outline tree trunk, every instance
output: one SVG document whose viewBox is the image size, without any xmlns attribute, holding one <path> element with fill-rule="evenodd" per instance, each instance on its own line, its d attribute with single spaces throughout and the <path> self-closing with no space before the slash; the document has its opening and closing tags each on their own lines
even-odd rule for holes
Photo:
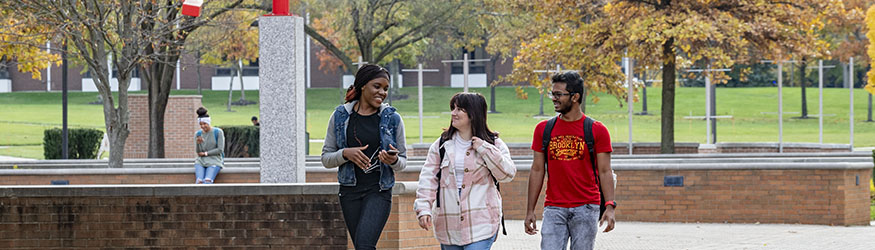
<svg viewBox="0 0 875 250">
<path fill-rule="evenodd" d="M 662 83 L 663 81 L 661 116 L 662 123 L 661 134 L 661 143 L 660 152 L 663 154 L 671 154 L 675 153 L 674 136 L 674 114 L 675 94 L 676 54 L 674 50 L 674 39 L 672 37 L 663 44 L 663 56 Z"/>
<path fill-rule="evenodd" d="M 237 65 L 237 69 L 238 77 L 241 83 L 240 89 L 241 93 L 241 96 L 239 100 L 241 105 L 245 105 L 246 104 L 245 95 L 245 91 L 243 78 L 242 73 L 242 60 L 239 60 Z"/>
<path fill-rule="evenodd" d="M 584 92 L 580 101 L 580 103 L 579 105 L 581 110 L 585 115 L 586 113 L 586 103 L 587 97 L 590 91 L 585 88 L 584 89 Z"/>
<path fill-rule="evenodd" d="M 490 62 L 491 64 L 489 76 L 488 83 L 490 86 L 490 109 L 489 113 L 499 113 L 496 108 L 495 99 L 495 92 L 496 84 L 492 84 L 494 83 L 496 78 L 495 74 L 495 70 L 497 59 L 498 61 L 498 56 L 496 55 L 490 55 Z"/>
<path fill-rule="evenodd" d="M 805 119 L 809 118 L 808 115 L 806 92 L 807 80 L 806 73 L 807 63 L 807 59 L 803 58 L 801 62 L 799 67 L 800 71 L 800 75 L 801 99 L 801 115 L 799 118 Z"/>
<path fill-rule="evenodd" d="M 198 80 L 197 85 L 198 95 L 202 95 L 202 87 L 201 85 L 202 81 L 201 66 L 200 59 L 201 61 L 201 56 L 200 52 L 196 52 L 196 62 L 197 78 Z"/>
<path fill-rule="evenodd" d="M 642 90 L 642 96 L 641 94 L 642 100 L 642 111 L 638 114 L 643 115 L 648 115 L 647 98 L 647 91 L 646 93 L 648 77 L 647 76 L 647 72 L 646 70 L 641 74 L 643 83 L 641 90 Z"/>
<path fill-rule="evenodd" d="M 127 98 L 128 98 L 127 89 L 130 84 L 130 74 L 124 74 L 122 69 L 118 78 L 118 106 L 116 109 L 114 99 L 111 91 L 108 77 L 106 75 L 98 76 L 98 84 L 103 85 L 104 90 L 99 91 L 104 98 L 104 104 L 103 104 L 106 128 L 110 143 L 110 155 L 108 163 L 109 168 L 123 168 L 124 148 L 127 138 L 130 133 L 128 126 L 130 114 L 129 113 Z"/>
<path fill-rule="evenodd" d="M 148 158 L 165 158 L 164 141 L 164 116 L 166 109 L 167 97 L 161 98 L 161 94 L 159 88 L 162 83 L 153 80 L 153 84 L 150 84 L 149 95 L 149 127 Z"/>
<path fill-rule="evenodd" d="M 146 66 L 149 70 L 144 73 L 150 83 L 148 92 L 149 106 L 149 129 L 148 158 L 165 158 L 165 138 L 164 129 L 166 108 L 173 83 L 176 67 L 176 63 L 163 63 L 160 61 L 171 62 L 176 62 L 179 56 L 167 56 L 157 62 L 153 62 Z"/>
<path fill-rule="evenodd" d="M 119 79 L 119 108 L 112 108 L 114 102 L 111 99 L 104 102 L 105 115 L 109 115 L 109 126 L 107 129 L 107 133 L 110 144 L 110 156 L 108 162 L 109 168 L 122 168 L 123 164 L 126 140 L 130 132 L 128 126 L 129 116 L 127 104 L 127 100 L 126 92 L 122 98 L 122 79 Z"/>
<path fill-rule="evenodd" d="M 229 78 L 230 79 L 229 84 L 229 92 L 227 106 L 227 112 L 232 112 L 231 107 L 232 100 L 233 86 L 233 82 L 234 78 L 233 73 L 232 71 L 231 74 Z"/>
</svg>

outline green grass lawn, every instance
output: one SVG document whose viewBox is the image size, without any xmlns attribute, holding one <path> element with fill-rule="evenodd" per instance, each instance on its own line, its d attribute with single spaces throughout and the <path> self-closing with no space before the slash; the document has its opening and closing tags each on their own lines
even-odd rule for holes
<svg viewBox="0 0 875 250">
<path fill-rule="evenodd" d="M 0 150 L 0 154 L 32 158 L 42 158 L 42 135 L 44 129 L 61 126 L 61 94 L 57 92 L 18 92 L 14 93 L 0 93 L 0 146 L 15 146 Z M 720 119 L 717 128 L 719 142 L 778 142 L 777 115 L 761 112 L 777 112 L 777 88 L 717 88 L 717 115 L 732 115 L 733 119 Z M 501 87 L 496 90 L 498 114 L 489 114 L 488 121 L 491 129 L 501 132 L 501 137 L 507 142 L 530 142 L 534 126 L 542 119 L 532 117 L 539 113 L 539 95 L 535 89 L 528 88 L 529 99 L 517 99 L 513 88 Z M 675 141 L 705 143 L 705 124 L 703 120 L 689 120 L 682 117 L 704 115 L 704 88 L 678 88 L 675 113 Z M 824 142 L 847 144 L 849 139 L 848 89 L 825 89 L 824 98 Z M 424 143 L 432 142 L 449 123 L 448 102 L 451 96 L 461 90 L 441 87 L 425 87 L 424 92 L 424 117 L 423 121 Z M 324 138 L 329 116 L 340 102 L 342 92 L 338 89 L 307 89 L 307 126 L 311 139 Z M 250 117 L 258 114 L 258 105 L 232 106 L 232 112 L 226 112 L 227 91 L 204 91 L 203 105 L 210 110 L 214 126 L 250 125 Z M 615 98 L 600 93 L 601 102 L 587 105 L 587 114 L 606 124 L 615 142 L 628 142 L 628 124 L 627 111 Z M 96 100 L 97 93 L 70 92 L 69 97 L 69 124 L 73 127 L 90 127 L 103 129 L 104 124 L 101 105 L 87 104 Z M 659 88 L 648 88 L 648 111 L 653 115 L 633 117 L 633 142 L 658 142 L 660 138 L 660 111 L 661 93 Z M 855 93 L 855 147 L 875 147 L 875 123 L 865 122 L 867 109 L 867 92 L 859 88 Z M 818 142 L 818 119 L 793 119 L 799 114 L 784 114 L 784 142 Z M 404 118 L 408 143 L 419 143 L 419 121 L 417 117 L 416 88 L 401 88 L 401 94 L 408 95 L 408 99 L 392 101 Z M 800 112 L 800 88 L 784 88 L 784 112 Z M 816 114 L 818 105 L 817 89 L 808 90 L 809 114 Z M 172 91 L 173 96 L 198 94 L 195 90 Z M 319 154 L 322 143 L 311 143 L 310 154 Z M 258 91 L 246 91 L 247 100 L 258 101 Z M 545 113 L 552 114 L 552 102 L 545 98 Z M 489 88 L 473 88 L 472 91 L 482 93 L 489 98 Z M 639 101 L 634 107 L 636 113 L 642 109 Z M 239 99 L 239 91 L 234 91 L 233 100 Z"/>
</svg>

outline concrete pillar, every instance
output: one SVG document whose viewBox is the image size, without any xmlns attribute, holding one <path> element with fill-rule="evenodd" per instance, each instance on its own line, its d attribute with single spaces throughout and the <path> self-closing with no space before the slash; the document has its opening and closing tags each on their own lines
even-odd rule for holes
<svg viewBox="0 0 875 250">
<path fill-rule="evenodd" d="M 260 56 L 259 83 L 261 129 L 260 133 L 261 183 L 305 183 L 305 159 L 306 155 L 305 122 L 305 46 L 304 21 L 302 17 L 283 15 L 260 16 L 259 25 L 259 44 Z"/>
</svg>

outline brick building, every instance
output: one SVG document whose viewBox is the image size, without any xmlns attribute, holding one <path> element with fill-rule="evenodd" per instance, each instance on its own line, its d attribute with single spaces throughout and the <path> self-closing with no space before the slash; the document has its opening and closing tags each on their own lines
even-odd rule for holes
<svg viewBox="0 0 875 250">
<path fill-rule="evenodd" d="M 195 57 L 190 54 L 185 54 L 180 61 L 179 76 L 173 80 L 174 89 L 197 89 L 199 84 L 202 89 L 213 90 L 227 90 L 233 80 L 233 89 L 239 89 L 239 79 L 235 71 L 230 68 L 220 68 L 210 65 L 198 65 Z M 42 71 L 42 79 L 33 79 L 30 73 L 19 72 L 15 61 L 10 61 L 0 66 L 0 92 L 31 91 L 58 91 L 62 89 L 61 66 L 53 65 L 50 72 Z M 458 59 L 462 58 L 463 53 L 468 53 L 470 59 L 489 59 L 490 55 L 484 52 L 483 48 L 479 48 L 474 51 L 467 51 L 460 49 L 455 55 L 423 61 L 423 68 L 437 69 L 441 72 L 423 73 L 425 86 L 462 86 L 462 74 L 463 70 L 462 63 L 442 63 L 441 60 Z M 324 48 L 312 41 L 310 43 L 308 88 L 336 88 L 341 86 L 341 82 L 345 82 L 348 86 L 354 78 L 351 74 L 345 74 L 340 70 L 320 70 L 320 61 L 315 55 Z M 512 60 L 504 61 L 497 57 L 493 62 L 472 62 L 469 66 L 469 86 L 474 87 L 485 87 L 487 83 L 495 80 L 500 76 L 509 74 L 512 69 Z M 82 66 L 71 66 L 68 72 L 68 90 L 74 91 L 97 92 L 89 72 L 83 70 Z M 243 66 L 244 88 L 253 90 L 258 89 L 258 60 Z M 417 74 L 411 72 L 401 73 L 402 86 L 417 86 Z M 139 73 L 135 71 L 129 91 L 146 90 L 147 86 L 140 82 Z M 414 69 L 416 65 L 401 65 L 406 69 Z M 46 83 L 50 77 L 50 84 Z M 111 73 L 114 77 L 116 72 Z"/>
</svg>

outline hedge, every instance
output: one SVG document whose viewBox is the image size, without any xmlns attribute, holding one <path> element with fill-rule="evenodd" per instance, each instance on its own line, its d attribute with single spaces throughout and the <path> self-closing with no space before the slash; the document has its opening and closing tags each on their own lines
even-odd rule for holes
<svg viewBox="0 0 875 250">
<path fill-rule="evenodd" d="M 104 132 L 97 129 L 87 128 L 72 128 L 68 130 L 68 159 L 95 159 L 99 146 L 103 136 Z M 58 128 L 44 130 L 44 137 L 43 141 L 44 149 L 44 155 L 45 159 L 62 159 L 62 129 Z"/>
<path fill-rule="evenodd" d="M 258 126 L 229 126 L 220 128 L 224 131 L 225 139 L 225 148 L 224 150 L 226 158 L 236 158 L 255 157 L 259 157 L 259 140 L 260 130 Z"/>
</svg>

